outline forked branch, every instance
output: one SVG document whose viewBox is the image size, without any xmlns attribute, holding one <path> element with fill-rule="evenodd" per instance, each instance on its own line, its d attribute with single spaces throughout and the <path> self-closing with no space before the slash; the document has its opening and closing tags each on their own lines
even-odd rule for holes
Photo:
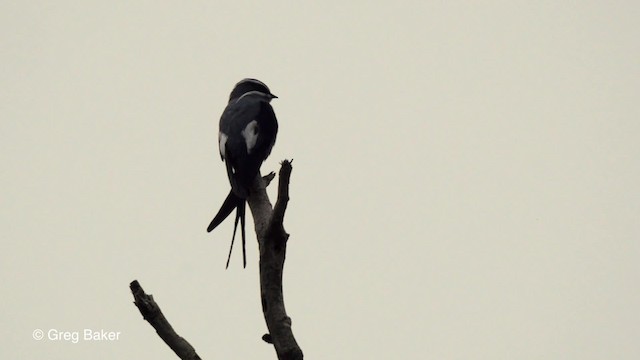
<svg viewBox="0 0 640 360">
<path fill-rule="evenodd" d="M 261 297 L 264 316 L 269 332 L 262 338 L 269 343 L 273 343 L 279 360 L 303 360 L 303 354 L 294 337 L 291 327 L 291 318 L 287 315 L 284 303 L 282 282 L 287 242 L 289 236 L 284 229 L 283 223 L 285 211 L 289 200 L 289 185 L 292 168 L 291 161 L 285 160 L 281 164 L 281 168 L 279 172 L 278 195 L 276 203 L 273 209 L 266 193 L 266 185 L 262 178 L 257 178 L 248 201 L 254 220 L 256 233 L 258 238 L 260 257 L 260 273 Z"/>
<path fill-rule="evenodd" d="M 283 222 L 289 198 L 289 182 L 292 169 L 291 161 L 284 160 L 279 171 L 278 194 L 276 203 L 273 208 L 266 192 L 266 188 L 276 175 L 271 173 L 263 177 L 256 177 L 248 201 L 254 220 L 255 228 L 259 246 L 260 260 L 260 277 L 261 299 L 264 316 L 269 333 L 263 336 L 263 340 L 274 345 L 278 359 L 283 360 L 303 360 L 303 354 L 294 337 L 291 327 L 292 322 L 285 309 L 282 282 L 287 242 L 289 236 L 284 229 Z M 182 360 L 199 360 L 200 358 L 192 346 L 175 332 L 151 296 L 146 294 L 137 281 L 133 281 L 130 285 L 137 306 L 143 316 L 156 330 L 158 334 Z"/>
</svg>

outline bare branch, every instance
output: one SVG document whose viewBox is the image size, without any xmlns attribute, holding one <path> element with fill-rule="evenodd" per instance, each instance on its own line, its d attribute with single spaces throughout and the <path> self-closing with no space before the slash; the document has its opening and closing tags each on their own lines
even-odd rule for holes
<svg viewBox="0 0 640 360">
<path fill-rule="evenodd" d="M 271 173 L 263 177 L 257 176 L 247 200 L 253 216 L 259 246 L 260 258 L 260 275 L 261 297 L 264 316 L 269 332 L 262 337 L 264 341 L 274 345 L 278 359 L 283 360 L 303 360 L 303 354 L 294 337 L 291 327 L 292 319 L 287 315 L 284 304 L 282 282 L 287 242 L 289 236 L 284 229 L 283 223 L 285 212 L 289 199 L 289 183 L 292 170 L 291 161 L 285 160 L 280 165 L 277 202 L 273 208 L 265 189 L 274 178 L 275 174 Z M 143 316 L 156 330 L 158 334 L 169 347 L 183 360 L 201 360 L 194 348 L 183 338 L 176 333 L 163 314 L 151 295 L 147 295 L 138 282 L 134 280 L 130 285 L 137 306 Z"/>
<path fill-rule="evenodd" d="M 291 327 L 292 320 L 286 313 L 283 296 L 282 281 L 288 235 L 285 231 L 283 225 L 284 215 L 289 198 L 289 180 L 292 169 L 290 161 L 284 160 L 281 165 L 277 202 L 273 211 L 264 186 L 261 186 L 262 181 L 256 181 L 248 200 L 253 216 L 259 245 L 260 259 L 260 276 L 262 307 L 269 334 L 263 335 L 263 340 L 274 345 L 279 360 L 303 360 L 303 354 L 294 337 Z"/>
<path fill-rule="evenodd" d="M 181 360 L 201 360 L 193 347 L 183 338 L 176 333 L 154 300 L 152 295 L 146 294 L 136 279 L 130 283 L 130 288 L 133 294 L 135 300 L 134 302 L 145 320 L 155 328 L 158 334 L 162 339 L 176 354 Z"/>
<path fill-rule="evenodd" d="M 274 173 L 273 171 L 268 174 L 262 177 L 262 181 L 263 180 L 265 184 L 264 186 L 267 187 L 270 183 L 275 177 L 275 171 Z"/>
<path fill-rule="evenodd" d="M 281 168 L 279 174 L 278 197 L 275 205 L 274 206 L 273 213 L 271 221 L 271 226 L 281 228 L 284 232 L 283 223 L 284 219 L 284 215 L 289 199 L 289 185 L 291 172 L 292 170 L 291 161 L 285 160 L 281 164 Z"/>
<path fill-rule="evenodd" d="M 251 210 L 254 222 L 255 231 L 259 242 L 260 242 L 260 237 L 266 230 L 270 220 L 272 211 L 272 205 L 266 191 L 266 187 L 272 181 L 268 178 L 274 179 L 270 175 L 275 173 L 271 173 L 263 178 L 259 176 L 255 179 L 250 192 L 250 196 L 247 198 L 247 202 Z"/>
</svg>

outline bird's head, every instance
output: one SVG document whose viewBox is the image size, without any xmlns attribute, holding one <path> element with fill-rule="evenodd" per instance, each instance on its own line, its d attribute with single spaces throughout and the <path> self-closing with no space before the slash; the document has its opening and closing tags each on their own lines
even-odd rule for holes
<svg viewBox="0 0 640 360">
<path fill-rule="evenodd" d="M 250 92 L 258 93 L 268 101 L 270 101 L 274 98 L 277 98 L 277 96 L 271 93 L 267 85 L 257 79 L 245 78 L 236 84 L 231 93 L 229 99 L 229 103 L 235 101 L 244 95 Z"/>
</svg>

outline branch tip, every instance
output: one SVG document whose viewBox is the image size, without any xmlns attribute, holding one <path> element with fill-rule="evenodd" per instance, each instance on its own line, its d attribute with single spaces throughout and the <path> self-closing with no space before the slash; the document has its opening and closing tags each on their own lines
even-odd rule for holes
<svg viewBox="0 0 640 360">
<path fill-rule="evenodd" d="M 265 185 L 263 186 L 267 187 L 275 177 L 276 176 L 275 172 L 271 171 L 270 173 L 262 177 L 262 181 L 263 180 Z"/>
<path fill-rule="evenodd" d="M 153 296 L 145 293 L 138 281 L 134 280 L 129 284 L 134 297 L 134 303 L 138 308 L 143 317 L 156 331 L 161 338 L 176 354 L 180 359 L 187 360 L 201 360 L 193 347 L 183 338 L 177 334 L 163 314 L 156 302 L 154 301 Z"/>
<path fill-rule="evenodd" d="M 273 344 L 273 340 L 270 334 L 265 334 L 262 336 L 262 340 L 269 344 Z"/>
</svg>

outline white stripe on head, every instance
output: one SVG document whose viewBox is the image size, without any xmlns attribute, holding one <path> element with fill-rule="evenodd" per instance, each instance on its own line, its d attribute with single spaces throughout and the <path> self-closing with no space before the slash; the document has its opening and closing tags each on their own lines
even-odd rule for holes
<svg viewBox="0 0 640 360">
<path fill-rule="evenodd" d="M 246 93 L 245 93 L 236 100 L 236 102 L 247 96 L 256 95 L 262 97 L 267 100 L 271 100 L 270 99 L 269 95 L 263 92 L 256 90 L 252 91 L 250 91 Z"/>
<path fill-rule="evenodd" d="M 265 84 L 258 80 L 254 79 L 243 79 L 235 85 L 229 96 L 229 104 L 235 101 L 245 94 L 252 91 L 258 91 L 270 95 L 270 90 Z M 265 100 L 269 100 L 271 98 L 265 97 Z"/>
<path fill-rule="evenodd" d="M 221 132 L 219 134 L 219 148 L 220 154 L 224 161 L 225 155 L 226 142 L 228 138 L 228 136 L 227 135 Z"/>
<path fill-rule="evenodd" d="M 258 138 L 259 127 L 256 120 L 254 120 L 249 123 L 241 133 L 245 140 L 246 145 L 247 149 L 247 153 L 250 154 L 254 147 Z"/>
<path fill-rule="evenodd" d="M 255 90 L 244 93 L 244 94 L 241 95 L 236 102 L 243 98 L 243 97 L 248 96 L 255 95 L 259 95 L 265 97 L 269 96 L 261 91 Z"/>
</svg>

